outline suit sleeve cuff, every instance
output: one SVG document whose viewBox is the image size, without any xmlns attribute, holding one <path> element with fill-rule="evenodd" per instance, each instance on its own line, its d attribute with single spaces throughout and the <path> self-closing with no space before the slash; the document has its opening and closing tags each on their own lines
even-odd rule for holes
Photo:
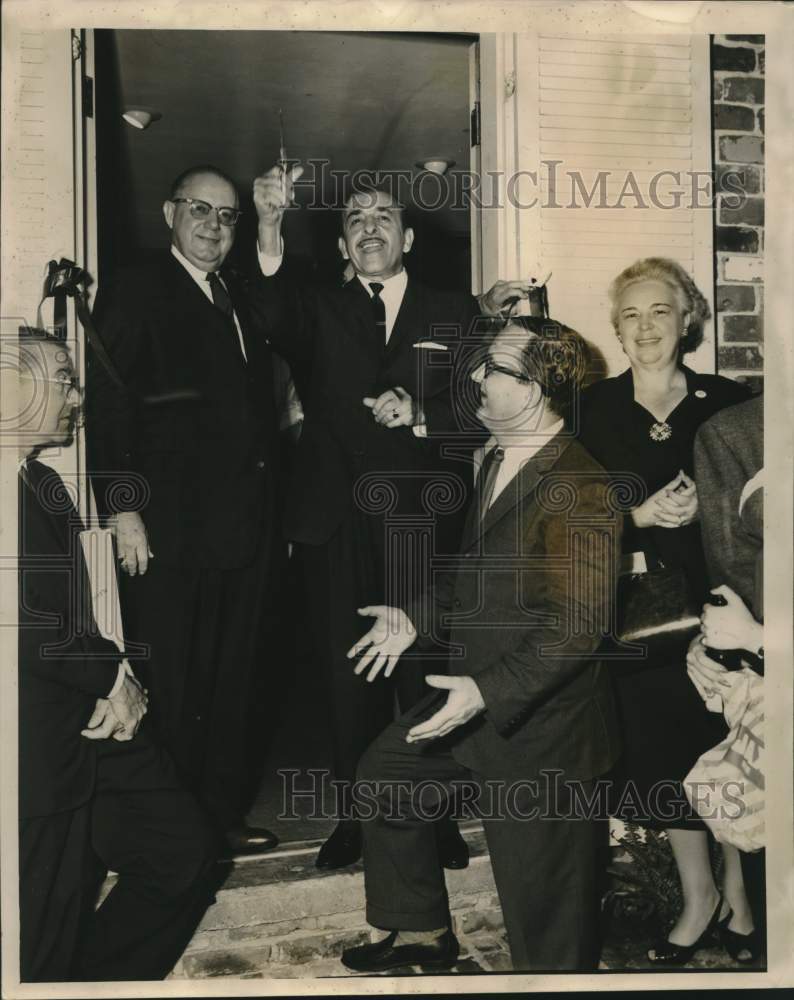
<svg viewBox="0 0 794 1000">
<path fill-rule="evenodd" d="M 110 699 L 116 696 L 123 684 L 126 677 L 135 677 L 129 663 L 125 658 L 119 664 L 116 680 L 112 688 L 106 697 Z"/>
</svg>

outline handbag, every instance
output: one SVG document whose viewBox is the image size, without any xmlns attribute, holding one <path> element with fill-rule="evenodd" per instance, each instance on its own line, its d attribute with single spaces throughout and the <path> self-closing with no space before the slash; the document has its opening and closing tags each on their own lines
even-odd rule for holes
<svg viewBox="0 0 794 1000">
<path fill-rule="evenodd" d="M 609 659 L 642 660 L 644 666 L 655 666 L 665 662 L 680 664 L 684 661 L 689 644 L 700 628 L 700 609 L 692 596 L 685 576 L 681 568 L 660 566 L 645 572 L 624 574 L 618 579 L 616 606 L 617 610 L 616 640 L 607 652 Z"/>
</svg>

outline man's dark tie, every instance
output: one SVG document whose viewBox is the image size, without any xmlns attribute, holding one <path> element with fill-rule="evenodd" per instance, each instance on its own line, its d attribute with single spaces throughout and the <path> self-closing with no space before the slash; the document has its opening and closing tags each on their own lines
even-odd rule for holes
<svg viewBox="0 0 794 1000">
<path fill-rule="evenodd" d="M 504 449 L 500 447 L 494 447 L 485 458 L 478 477 L 478 483 L 480 502 L 480 521 L 484 520 L 490 505 L 499 471 L 504 457 Z"/>
<path fill-rule="evenodd" d="M 385 305 L 380 296 L 384 286 L 380 283 L 376 282 L 370 282 L 369 287 L 372 293 L 371 302 L 373 312 L 375 319 L 376 331 L 381 345 L 386 345 L 386 318 Z"/>
<path fill-rule="evenodd" d="M 206 279 L 209 283 L 214 305 L 222 311 L 229 319 L 233 321 L 233 306 L 229 295 L 226 289 L 220 280 L 218 274 L 214 272 L 208 272 Z"/>
</svg>

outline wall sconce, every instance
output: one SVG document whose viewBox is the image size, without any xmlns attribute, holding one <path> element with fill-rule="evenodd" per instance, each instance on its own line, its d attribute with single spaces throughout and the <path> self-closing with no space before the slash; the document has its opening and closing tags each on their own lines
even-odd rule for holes
<svg viewBox="0 0 794 1000">
<path fill-rule="evenodd" d="M 147 128 L 153 122 L 160 120 L 162 116 L 161 112 L 148 108 L 129 108 L 123 112 L 122 117 L 128 124 L 138 129 L 143 130 Z"/>
<path fill-rule="evenodd" d="M 416 162 L 415 166 L 422 170 L 441 176 L 442 176 L 455 164 L 455 160 L 439 157 L 432 157 L 422 161 Z"/>
</svg>

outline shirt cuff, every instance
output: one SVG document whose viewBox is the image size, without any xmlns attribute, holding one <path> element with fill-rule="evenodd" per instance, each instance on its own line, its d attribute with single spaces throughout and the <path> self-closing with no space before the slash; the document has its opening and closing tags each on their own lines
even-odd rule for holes
<svg viewBox="0 0 794 1000">
<path fill-rule="evenodd" d="M 284 250 L 283 238 L 280 238 L 280 253 L 277 255 L 271 255 L 263 253 L 257 244 L 257 255 L 261 272 L 266 277 L 272 276 L 277 273 L 282 263 Z"/>
<path fill-rule="evenodd" d="M 125 658 L 120 662 L 116 680 L 111 690 L 106 697 L 111 700 L 120 690 L 126 677 L 135 677 L 129 663 Z"/>
</svg>

